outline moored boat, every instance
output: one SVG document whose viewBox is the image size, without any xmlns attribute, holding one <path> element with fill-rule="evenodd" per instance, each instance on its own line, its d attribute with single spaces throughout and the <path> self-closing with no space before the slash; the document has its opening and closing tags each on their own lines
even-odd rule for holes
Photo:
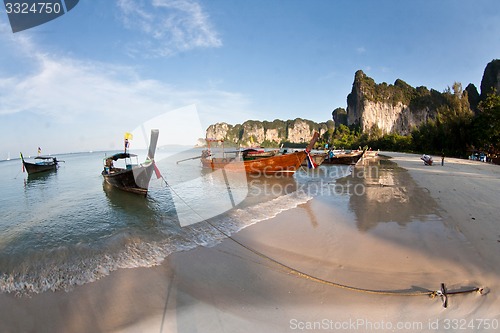
<svg viewBox="0 0 500 333">
<path fill-rule="evenodd" d="M 118 153 L 104 159 L 104 169 L 102 172 L 105 182 L 121 190 L 143 195 L 147 195 L 149 184 L 152 174 L 155 169 L 155 163 L 154 158 L 159 132 L 158 130 L 151 130 L 151 135 L 147 158 L 144 163 L 138 164 L 137 155 L 126 152 Z M 124 160 L 125 164 L 125 168 L 119 167 L 115 167 L 113 163 L 119 160 Z"/>
<path fill-rule="evenodd" d="M 346 152 L 342 152 L 334 154 L 329 154 L 326 158 L 323 163 L 326 164 L 340 164 L 349 165 L 356 164 L 361 157 L 363 156 L 364 152 L 365 151 L 353 151 L 348 153 Z"/>
<path fill-rule="evenodd" d="M 314 145 L 318 138 L 318 134 L 316 131 L 307 148 L 303 151 L 298 151 L 286 154 L 272 156 L 270 157 L 244 161 L 240 160 L 236 157 L 214 157 L 209 149 L 204 152 L 201 158 L 202 165 L 206 168 L 217 169 L 222 169 L 229 171 L 234 171 L 245 172 L 248 174 L 271 175 L 292 175 L 300 168 L 301 164 L 305 159 L 307 155 Z"/>
<path fill-rule="evenodd" d="M 64 161 L 59 161 L 56 157 L 46 156 L 40 156 L 34 157 L 36 163 L 26 162 L 21 152 L 20 155 L 23 166 L 23 173 L 25 169 L 28 174 L 32 174 L 37 173 L 57 170 L 58 163 Z"/>
<path fill-rule="evenodd" d="M 302 151 L 298 152 L 294 152 L 289 154 L 281 155 L 265 158 L 244 161 L 228 158 L 207 157 L 201 159 L 203 167 L 210 168 L 214 170 L 223 168 L 229 171 L 238 171 L 245 172 L 249 174 L 288 174 L 293 175 L 300 166 L 306 155 L 306 151 Z"/>
</svg>

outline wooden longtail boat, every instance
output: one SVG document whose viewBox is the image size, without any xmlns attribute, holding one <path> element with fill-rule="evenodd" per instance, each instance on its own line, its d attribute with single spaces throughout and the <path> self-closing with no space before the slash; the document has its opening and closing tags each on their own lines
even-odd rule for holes
<svg viewBox="0 0 500 333">
<path fill-rule="evenodd" d="M 214 170 L 223 168 L 230 171 L 239 171 L 251 174 L 293 174 L 300 166 L 306 155 L 305 150 L 284 155 L 281 155 L 265 158 L 244 161 L 228 158 L 202 158 L 202 163 L 203 167 L 210 168 Z"/>
<path fill-rule="evenodd" d="M 205 152 L 201 159 L 203 167 L 210 168 L 214 170 L 223 168 L 223 170 L 245 172 L 248 174 L 271 175 L 293 175 L 301 165 L 310 150 L 311 150 L 318 138 L 319 134 L 315 132 L 306 150 L 282 155 L 278 155 L 270 157 L 244 161 L 233 158 L 222 157 L 222 158 L 212 156 L 210 150 L 205 151 Z"/>
<path fill-rule="evenodd" d="M 105 182 L 121 190 L 143 195 L 147 195 L 150 180 L 155 167 L 155 163 L 154 158 L 159 132 L 158 130 L 151 130 L 151 135 L 148 155 L 145 162 L 141 164 L 132 162 L 134 157 L 137 162 L 137 155 L 128 153 L 129 152 L 118 153 L 104 159 L 104 169 L 102 172 Z M 124 159 L 126 168 L 116 168 L 113 162 Z"/>
<path fill-rule="evenodd" d="M 28 174 L 41 173 L 39 172 L 53 171 L 57 170 L 58 163 L 64 161 L 58 161 L 56 157 L 44 156 L 39 156 L 35 157 L 36 162 L 34 163 L 26 162 L 21 152 L 20 155 L 23 165 L 23 172 L 25 169 Z"/>
<path fill-rule="evenodd" d="M 328 155 L 325 153 L 314 153 L 309 155 L 311 156 L 311 157 L 316 166 L 318 166 L 322 164 Z M 308 166 L 308 162 L 306 158 L 302 163 L 302 166 Z"/>
<path fill-rule="evenodd" d="M 324 161 L 323 163 L 326 164 L 342 164 L 347 165 L 356 164 L 361 157 L 363 156 L 364 152 L 365 151 L 354 151 L 356 152 L 346 153 L 339 153 L 332 156 L 328 156 Z"/>
</svg>

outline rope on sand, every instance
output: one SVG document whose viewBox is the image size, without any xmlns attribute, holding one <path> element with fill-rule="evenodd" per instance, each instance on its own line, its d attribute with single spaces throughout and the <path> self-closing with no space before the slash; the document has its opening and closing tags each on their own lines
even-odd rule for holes
<svg viewBox="0 0 500 333">
<path fill-rule="evenodd" d="M 167 182 L 163 177 L 161 177 L 166 185 L 190 210 L 224 236 L 240 246 L 260 257 L 273 263 L 290 272 L 289 273 L 308 280 L 334 287 L 351 291 L 370 294 L 392 296 L 426 296 L 433 298 L 440 297 L 445 308 L 448 306 L 448 296 L 462 294 L 477 292 L 481 295 L 485 295 L 488 291 L 487 288 L 473 287 L 452 291 L 448 291 L 444 283 L 441 283 L 441 287 L 440 290 L 424 290 L 420 291 L 398 290 L 383 290 L 369 289 L 347 285 L 323 279 L 309 274 L 289 266 L 284 263 L 272 258 L 265 254 L 237 240 L 213 224 L 202 216 L 187 203 Z"/>
</svg>

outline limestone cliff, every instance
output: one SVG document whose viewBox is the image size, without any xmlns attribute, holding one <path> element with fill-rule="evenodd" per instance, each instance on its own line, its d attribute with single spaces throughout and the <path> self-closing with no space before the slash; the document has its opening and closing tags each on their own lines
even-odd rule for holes
<svg viewBox="0 0 500 333">
<path fill-rule="evenodd" d="M 267 146 L 277 146 L 281 143 L 287 142 L 292 143 L 304 143 L 309 142 L 315 130 L 322 135 L 334 126 L 333 121 L 318 123 L 308 120 L 297 118 L 298 119 L 284 121 L 277 119 L 271 122 L 267 121 L 259 121 L 251 120 L 247 121 L 242 124 L 231 125 L 226 123 L 218 123 L 208 126 L 206 133 L 206 137 L 216 139 L 223 140 L 245 147 L 258 146 L 262 145 Z"/>
<path fill-rule="evenodd" d="M 498 94 L 500 94 L 500 60 L 496 59 L 488 63 L 484 71 L 483 76 L 481 82 L 481 93 L 479 94 L 477 87 L 471 83 L 465 89 L 468 94 L 468 99 L 472 110 L 477 113 L 478 111 L 478 106 L 481 101 L 486 99 L 487 95 L 494 91 Z"/>
<path fill-rule="evenodd" d="M 430 91 L 424 87 L 413 88 L 405 82 L 398 79 L 392 86 L 386 83 L 376 84 L 375 81 L 360 70 L 356 72 L 351 93 L 347 96 L 347 119 L 348 125 L 359 125 L 362 132 L 380 130 L 382 134 L 397 133 L 402 135 L 406 135 L 410 133 L 413 127 L 417 127 L 424 122 L 436 116 L 436 108 L 439 106 L 434 97 L 440 93 L 433 90 Z"/>
<path fill-rule="evenodd" d="M 337 107 L 332 113 L 332 118 L 336 126 L 343 124 L 341 125 L 346 125 L 348 124 L 347 119 L 347 113 L 345 109 L 340 107 Z"/>
<path fill-rule="evenodd" d="M 457 106 L 450 102 L 449 94 L 456 94 L 460 98 L 465 97 L 468 104 L 463 107 L 477 111 L 477 104 L 486 98 L 486 95 L 495 90 L 500 95 L 500 60 L 493 60 L 486 66 L 481 83 L 481 95 L 473 84 L 469 84 L 463 92 L 460 83 L 454 83 L 453 89 L 449 88 L 442 93 L 425 87 L 414 88 L 398 78 L 393 84 L 382 83 L 378 84 L 360 70 L 356 72 L 351 92 L 347 98 L 347 125 L 359 125 L 361 132 L 379 131 L 383 134 L 395 133 L 403 135 L 407 135 L 415 128 L 431 119 L 436 119 L 439 111 L 448 108 L 456 110 Z M 334 119 L 338 111 L 334 111 Z"/>
<path fill-rule="evenodd" d="M 481 83 L 481 99 L 485 99 L 487 95 L 495 90 L 497 94 L 500 94 L 500 60 L 498 59 L 490 62 L 487 65 L 484 72 Z"/>
<path fill-rule="evenodd" d="M 217 123 L 209 126 L 207 129 L 206 134 L 206 138 L 212 139 L 221 140 L 225 139 L 230 128 L 230 125 L 226 123 L 222 122 L 221 123 Z"/>
</svg>

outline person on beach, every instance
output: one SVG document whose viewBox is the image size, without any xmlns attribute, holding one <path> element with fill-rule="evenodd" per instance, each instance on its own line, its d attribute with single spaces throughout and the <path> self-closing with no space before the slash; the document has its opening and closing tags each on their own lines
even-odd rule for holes
<svg viewBox="0 0 500 333">
<path fill-rule="evenodd" d="M 444 163 L 445 155 L 443 150 L 442 154 L 442 158 L 441 165 L 444 166 Z"/>
</svg>

